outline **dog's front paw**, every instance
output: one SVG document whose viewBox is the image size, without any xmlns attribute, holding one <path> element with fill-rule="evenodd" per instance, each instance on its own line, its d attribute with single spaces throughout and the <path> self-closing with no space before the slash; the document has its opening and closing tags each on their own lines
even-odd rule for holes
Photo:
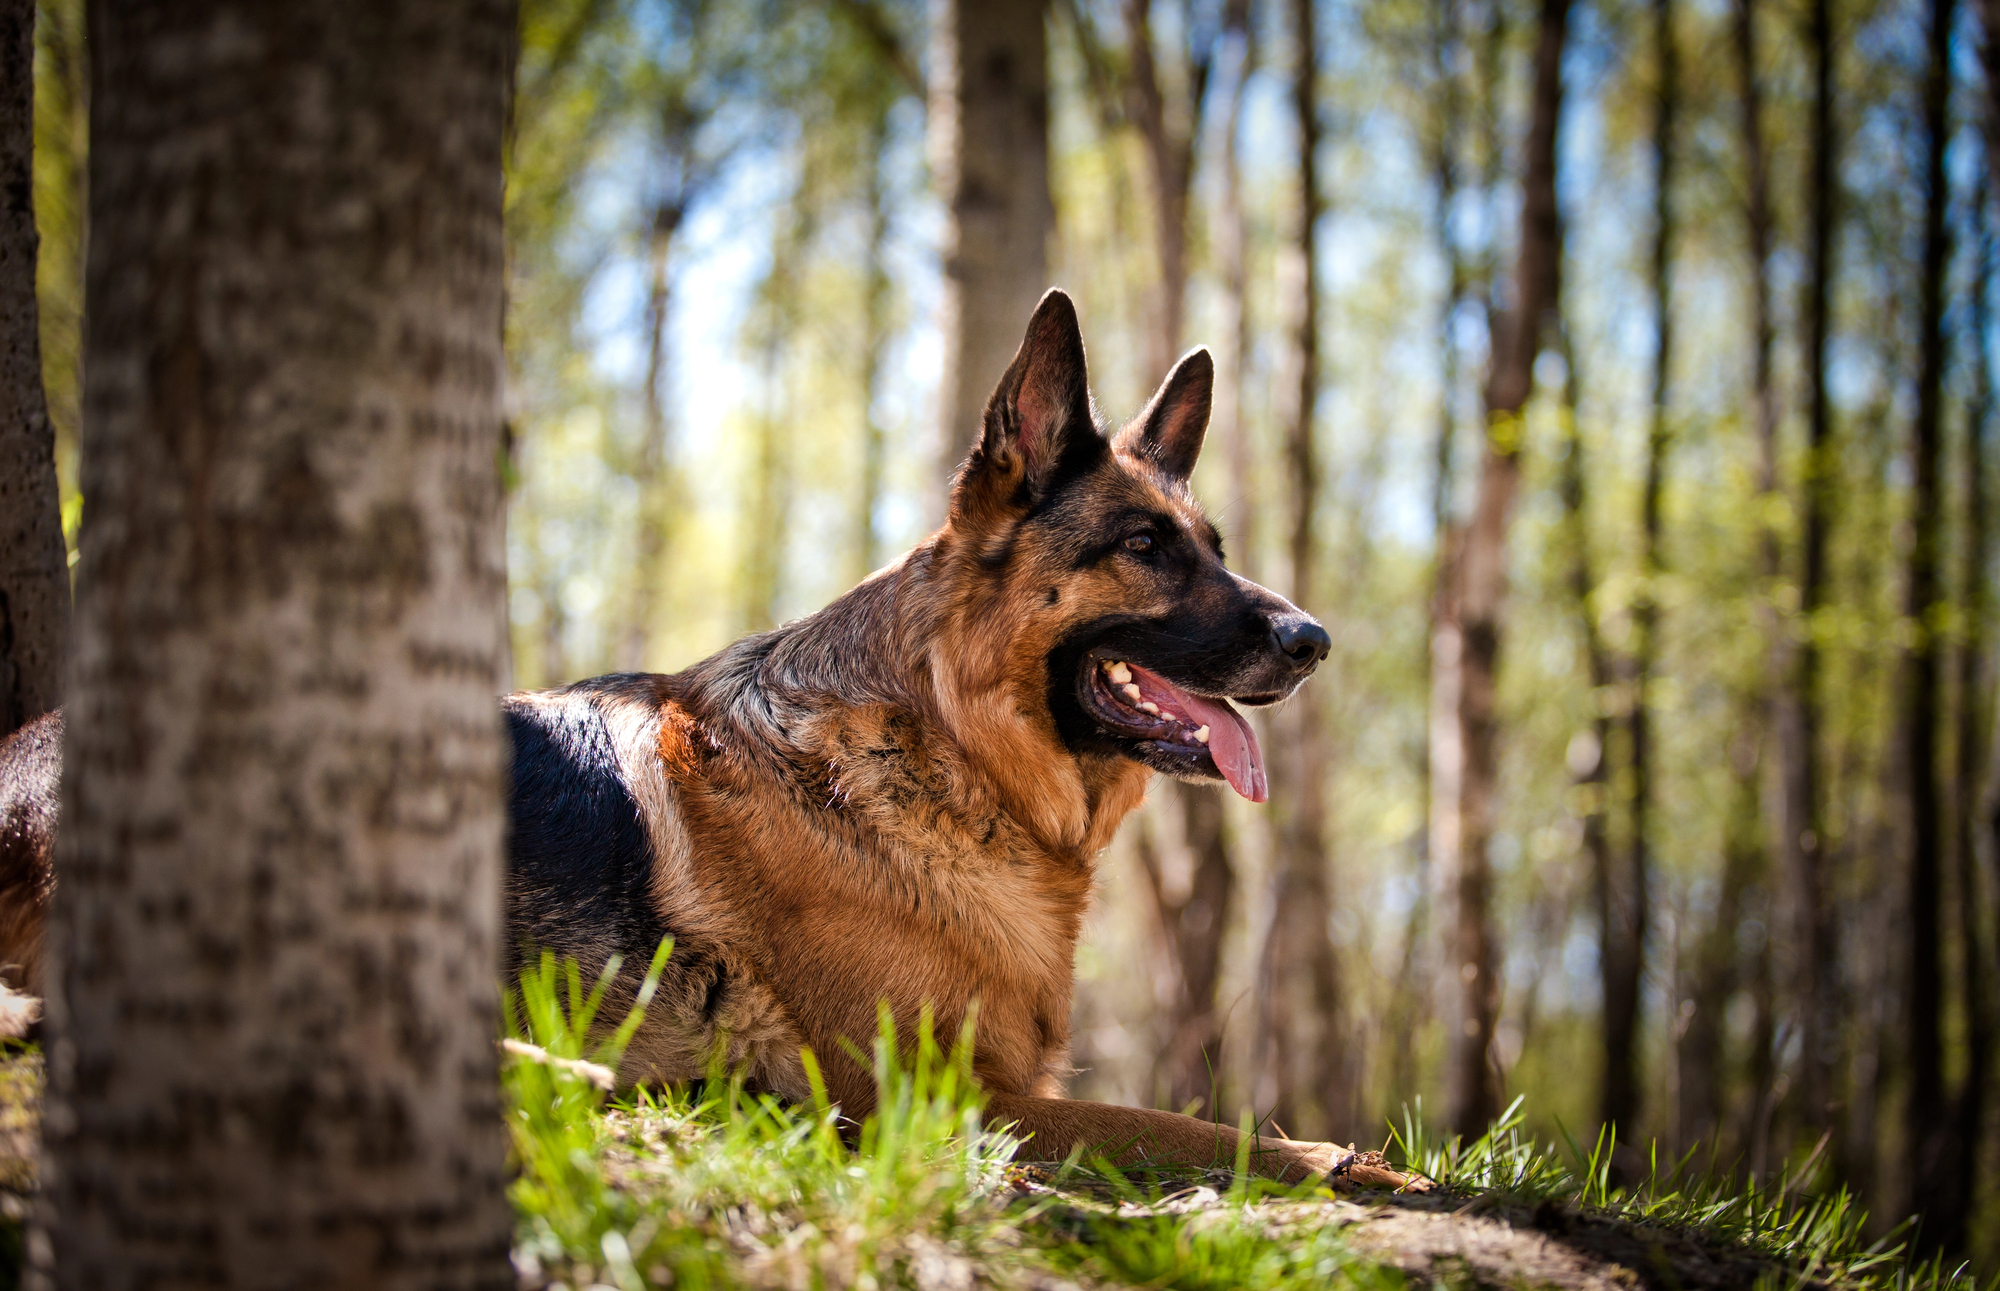
<svg viewBox="0 0 2000 1291">
<path fill-rule="evenodd" d="M 1348 1190 L 1359 1188 L 1386 1189 L 1398 1192 L 1427 1193 L 1437 1189 L 1435 1182 L 1420 1174 L 1402 1172 L 1391 1167 L 1385 1155 L 1378 1151 L 1356 1151 L 1351 1147 L 1342 1149 L 1328 1145 L 1337 1159 L 1326 1173 L 1329 1184 L 1337 1189 Z"/>
<path fill-rule="evenodd" d="M 1316 1177 L 1341 1192 L 1364 1189 L 1428 1194 L 1439 1185 L 1421 1174 L 1398 1171 L 1391 1167 L 1384 1153 L 1331 1143 L 1281 1140 L 1276 1144 L 1281 1169 L 1276 1174 L 1283 1182 L 1296 1184 Z"/>
</svg>

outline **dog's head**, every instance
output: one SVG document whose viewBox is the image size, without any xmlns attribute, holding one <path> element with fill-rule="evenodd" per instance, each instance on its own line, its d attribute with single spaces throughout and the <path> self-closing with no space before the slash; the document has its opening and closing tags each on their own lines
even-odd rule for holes
<svg viewBox="0 0 2000 1291">
<path fill-rule="evenodd" d="M 1291 694 L 1324 659 L 1331 642 L 1319 623 L 1282 597 L 1227 570 L 1218 532 L 1193 499 L 1188 482 L 1207 428 L 1213 383 L 1213 360 L 1200 348 L 1183 357 L 1138 417 L 1108 438 L 1095 424 L 1077 315 L 1068 296 L 1053 289 L 1041 300 L 1015 358 L 986 406 L 980 439 L 955 478 L 948 527 L 964 541 L 986 594 L 969 598 L 968 611 L 993 618 L 975 635 L 994 644 L 993 667 L 973 670 L 993 678 L 1020 719 L 1036 719 L 1076 757 L 1111 754 L 1186 779 L 1223 779 L 1252 802 L 1267 798 L 1267 782 L 1255 735 L 1233 705 L 1265 706 Z"/>
</svg>

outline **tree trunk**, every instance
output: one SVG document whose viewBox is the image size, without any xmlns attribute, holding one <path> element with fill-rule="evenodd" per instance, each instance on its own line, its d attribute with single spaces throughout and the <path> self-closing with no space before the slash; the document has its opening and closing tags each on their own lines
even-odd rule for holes
<svg viewBox="0 0 2000 1291">
<path fill-rule="evenodd" d="M 1707 1143 L 1715 1160 L 1727 1160 L 1719 1144 L 1725 1123 L 1729 1060 L 1724 1014 L 1743 976 L 1740 970 L 1739 933 L 1763 869 L 1757 790 L 1756 737 L 1761 721 L 1761 697 L 1740 703 L 1739 735 L 1731 755 L 1736 764 L 1736 799 L 1724 824 L 1723 867 L 1713 921 L 1704 929 L 1694 953 L 1691 991 L 1684 1008 L 1691 1004 L 1677 1052 L 1677 1153 Z"/>
<path fill-rule="evenodd" d="M 643 671 L 647 665 L 647 649 L 657 617 L 660 586 L 664 580 L 672 509 L 669 486 L 667 395 L 671 298 L 670 251 L 684 209 L 665 203 L 655 209 L 650 220 L 647 241 L 648 292 L 646 309 L 647 361 L 642 406 L 642 445 L 631 477 L 638 497 L 631 594 L 619 666 L 630 671 Z"/>
<path fill-rule="evenodd" d="M 1835 49 L 1829 0 L 1811 0 L 1807 26 L 1814 81 L 1810 151 L 1807 264 L 1801 320 L 1808 451 L 1803 464 L 1799 614 L 1790 678 L 1779 700 L 1778 740 L 1782 809 L 1775 856 L 1787 881 L 1791 918 L 1790 983 L 1800 1040 L 1799 1105 L 1801 1128 L 1814 1139 L 1829 1125 L 1834 1073 L 1830 1040 L 1838 1031 L 1838 1009 L 1834 927 L 1826 877 L 1825 832 L 1820 818 L 1819 653 L 1813 626 L 1826 596 L 1827 538 L 1830 528 L 1836 463 L 1827 386 L 1837 176 L 1833 113 Z"/>
<path fill-rule="evenodd" d="M 1434 185 L 1434 234 L 1448 267 L 1446 296 L 1437 321 L 1440 364 L 1440 402 L 1433 454 L 1432 509 L 1434 544 L 1424 665 L 1428 669 L 1430 642 L 1435 639 L 1448 584 L 1455 443 L 1457 438 L 1456 401 L 1461 380 L 1454 322 L 1466 297 L 1470 278 L 1466 258 L 1452 228 L 1452 212 L 1458 194 L 1462 88 L 1454 60 L 1463 40 L 1462 0 L 1433 0 L 1431 61 L 1439 101 L 1437 131 L 1430 159 Z M 1388 1018 L 1392 1099 L 1406 1097 L 1416 1084 L 1416 1044 L 1420 1003 L 1429 987 L 1420 951 L 1428 937 L 1432 882 L 1432 854 L 1428 826 L 1436 811 L 1432 780 L 1431 715 L 1426 724 L 1418 771 L 1424 825 L 1415 850 L 1415 891 L 1404 926 L 1401 964 L 1393 983 Z"/>
<path fill-rule="evenodd" d="M 1432 73 L 1437 80 L 1439 101 L 1437 131 L 1429 159 L 1434 183 L 1433 232 L 1447 264 L 1447 291 L 1437 320 L 1441 395 L 1434 448 L 1431 507 L 1437 548 L 1433 587 L 1443 582 L 1444 536 L 1450 519 L 1457 423 L 1455 401 L 1459 377 L 1458 351 L 1454 331 L 1457 314 L 1468 290 L 1468 265 L 1453 229 L 1452 214 L 1459 190 L 1459 134 L 1462 124 L 1461 85 L 1453 60 L 1462 40 L 1461 0 L 1432 0 L 1435 9 L 1431 51 Z"/>
<path fill-rule="evenodd" d="M 1044 0 L 934 0 L 929 99 L 933 178 L 947 209 L 941 325 L 944 349 L 939 401 L 941 478 L 948 478 L 971 447 L 988 394 L 1014 355 L 1023 323 L 1048 284 L 1046 254 L 1055 219 L 1048 181 L 1048 91 Z"/>
<path fill-rule="evenodd" d="M 1978 0 L 1978 12 L 1984 37 L 1980 44 L 1980 55 L 1989 102 L 1982 116 L 1988 157 L 2000 157 L 2000 0 Z"/>
<path fill-rule="evenodd" d="M 1165 1040 L 1154 1062 L 1154 1094 L 1178 1112 L 1198 1102 L 1204 1115 L 1217 1115 L 1216 1098 L 1222 1082 L 1222 1020 L 1216 1009 L 1222 947 L 1234 901 L 1235 877 L 1221 817 L 1224 805 L 1218 793 L 1177 794 L 1181 815 L 1178 866 L 1166 866 L 1150 831 L 1142 819 L 1138 844 L 1168 968 Z"/>
<path fill-rule="evenodd" d="M 1178 355 L 1184 327 L 1189 270 L 1188 241 L 1189 192 L 1193 176 L 1194 145 L 1200 134 L 1212 50 L 1199 48 L 1183 71 L 1187 90 L 1187 126 L 1184 132 L 1173 130 L 1168 123 L 1166 98 L 1154 60 L 1150 0 L 1123 0 L 1130 74 L 1127 80 L 1128 114 L 1138 127 L 1145 146 L 1154 205 L 1153 231 L 1159 268 L 1158 295 L 1153 308 L 1154 326 L 1148 333 L 1148 367 L 1156 380 L 1163 378 Z"/>
<path fill-rule="evenodd" d="M 1273 867 L 1271 919 L 1262 951 L 1259 975 L 1259 1102 L 1287 1132 L 1320 1139 L 1346 1127 L 1352 1117 L 1352 1067 L 1342 1040 L 1338 970 L 1329 932 L 1331 903 L 1326 831 L 1327 752 L 1320 705 L 1310 696 L 1285 708 L 1273 721 L 1272 799 L 1280 805 Z M 1291 97 L 1298 130 L 1301 212 L 1294 285 L 1292 359 L 1297 366 L 1294 401 L 1288 409 L 1284 461 L 1290 489 L 1289 591 L 1296 604 L 1310 604 L 1318 576 L 1314 520 L 1321 474 L 1314 432 L 1318 389 L 1317 224 L 1323 208 L 1316 169 L 1320 132 L 1315 91 L 1318 53 L 1313 0 L 1293 0 L 1292 15 L 1296 63 Z"/>
<path fill-rule="evenodd" d="M 1507 50 L 1510 39 L 1510 0 L 1485 0 L 1486 18 L 1476 58 L 1481 86 L 1481 102 L 1477 111 L 1481 189 L 1485 200 L 1486 238 L 1476 269 L 1491 339 L 1501 325 L 1499 283 L 1502 272 L 1500 234 L 1504 221 L 1504 182 L 1507 171 L 1504 142 L 1506 106 Z"/>
<path fill-rule="evenodd" d="M 0 351 L 0 738 L 30 719 L 60 706 L 68 631 L 70 592 L 54 455 L 54 430 L 44 394 L 36 292 L 38 240 L 32 198 L 34 25 L 35 0 L 0 0 Z"/>
<path fill-rule="evenodd" d="M 516 17 L 506 0 L 277 6 L 239 2 L 98 4 L 90 15 L 93 75 L 84 533 L 49 981 L 50 1078 L 40 1222 L 59 1287 L 512 1287 L 495 1053 L 504 750 L 494 698 L 506 675 L 501 483 L 502 146 Z"/>
<path fill-rule="evenodd" d="M 1224 446 L 1229 473 L 1230 504 L 1220 516 L 1232 565 L 1253 581 L 1257 547 L 1256 508 L 1248 502 L 1255 494 L 1252 444 L 1245 412 L 1244 388 L 1252 345 L 1247 266 L 1248 243 L 1243 210 L 1239 138 L 1244 104 L 1258 53 L 1247 0 L 1230 0 L 1225 9 L 1223 48 L 1229 77 L 1220 158 L 1221 192 L 1214 239 L 1221 272 L 1223 317 L 1219 333 L 1215 395 L 1209 439 Z"/>
<path fill-rule="evenodd" d="M 1976 1185 L 1990 1090 L 1995 1045 L 1992 984 L 1999 975 L 1983 912 L 1993 911 L 1996 897 L 1982 882 L 1977 821 L 1982 795 L 1982 737 L 1990 710 L 1985 664 L 1988 645 L 1986 627 L 1992 603 L 1987 584 L 1989 511 L 1986 438 L 1994 404 L 1991 356 L 1985 341 L 1991 324 L 1989 301 L 1993 252 L 1990 213 L 1994 176 L 1989 168 L 1974 206 L 1976 268 L 1971 292 L 1969 337 L 1975 338 L 1974 393 L 1968 409 L 1965 449 L 1965 525 L 1960 619 L 1966 632 L 1959 644 L 1959 690 L 1953 823 L 1956 893 L 1959 921 L 1961 998 L 1966 1020 L 1966 1067 L 1962 1089 L 1954 1103 L 1954 1136 L 1966 1153 L 1961 1205 L 1969 1205 Z"/>
<path fill-rule="evenodd" d="M 1913 1208 L 1926 1217 L 1917 1241 L 1930 1250 L 1953 1250 L 1962 1246 L 1973 1163 L 1955 1129 L 1945 1087 L 1944 944 L 1951 935 L 1943 920 L 1943 813 L 1937 744 L 1944 648 L 1938 611 L 1941 606 L 1943 406 L 1947 343 L 1945 333 L 1950 189 L 1945 169 L 1951 77 L 1950 56 L 1955 0 L 1931 0 L 1930 61 L 1923 98 L 1926 135 L 1924 242 L 1921 270 L 1918 329 L 1920 351 L 1916 409 L 1911 442 L 1911 547 L 1908 559 L 1905 613 L 1914 631 L 1905 663 L 1901 723 L 1909 845 L 1907 973 L 1903 1011 L 1909 1030 L 1909 1087 L 1906 1108 L 1906 1140 L 1912 1152 Z"/>
<path fill-rule="evenodd" d="M 1170 790 L 1180 810 L 1180 832 L 1189 872 L 1185 888 L 1169 883 L 1149 833 L 1139 839 L 1168 972 L 1167 1039 L 1155 1061 L 1154 1088 L 1177 1111 L 1199 1100 L 1212 1116 L 1222 1081 L 1222 1020 L 1215 1009 L 1223 943 L 1234 901 L 1236 877 L 1227 835 L 1223 797 L 1216 788 L 1175 782 Z M 1248 0 L 1232 0 L 1224 14 L 1223 41 L 1233 58 L 1222 144 L 1223 187 L 1216 248 L 1222 262 L 1225 316 L 1210 441 L 1222 443 L 1228 456 L 1234 496 L 1245 497 L 1248 454 L 1242 418 L 1242 365 L 1247 350 L 1245 252 L 1235 134 L 1253 55 L 1248 23 Z M 1178 238 L 1184 252 L 1178 261 L 1160 247 L 1162 292 L 1176 300 L 1186 293 L 1185 229 Z M 1179 313 L 1170 318 L 1161 312 L 1149 339 L 1149 352 L 1172 359 L 1178 345 Z M 1236 506 L 1230 542 L 1240 568 L 1250 544 L 1242 526 L 1250 508 Z M 1199 117 L 1186 140 L 1187 159 L 1179 172 L 1179 220 L 1185 221 L 1192 143 L 1198 132 Z M 1127 8 L 1128 33 L 1150 41 L 1146 6 L 1134 3 Z M 1142 73 L 1156 98 L 1160 90 L 1149 61 Z M 1172 145 L 1147 149 L 1152 160 L 1175 154 Z M 1169 192 L 1171 176 L 1155 180 L 1155 197 Z M 1147 128 L 1165 129 L 1163 109 Z M 1156 218 L 1165 218 L 1167 203 L 1156 205 Z"/>
<path fill-rule="evenodd" d="M 1227 840 L 1222 792 L 1218 787 L 1175 781 L 1168 791 L 1179 803 L 1184 840 L 1196 868 L 1187 906 L 1177 905 L 1156 880 L 1153 887 L 1166 951 L 1178 988 L 1170 1014 L 1170 1042 L 1157 1065 L 1156 1085 L 1164 1086 L 1175 1109 L 1214 1093 L 1220 1035 L 1214 997 L 1218 980 L 1224 917 L 1232 900 L 1235 875 Z M 1185 130 L 1171 129 L 1165 91 L 1154 60 L 1150 0 L 1125 0 L 1123 14 L 1129 69 L 1123 85 L 1126 116 L 1136 125 L 1145 146 L 1158 274 L 1146 343 L 1149 380 L 1156 382 L 1165 377 L 1182 346 L 1189 273 L 1188 218 L 1194 147 L 1200 135 L 1214 46 L 1198 47 L 1180 73 L 1188 94 Z M 1246 39 L 1247 5 L 1225 15 L 1233 32 Z M 1240 386 L 1231 385 L 1226 397 L 1239 398 Z"/>
<path fill-rule="evenodd" d="M 1450 1125 L 1468 1137 L 1481 1134 L 1500 1110 L 1498 1081 L 1489 1057 L 1499 1002 L 1498 951 L 1490 914 L 1491 876 L 1488 849 L 1495 823 L 1498 764 L 1497 670 L 1504 623 L 1506 536 L 1520 476 L 1522 412 L 1530 393 L 1546 313 L 1556 305 L 1561 253 L 1561 232 L 1555 190 L 1556 143 L 1562 103 L 1562 64 L 1567 32 L 1569 0 L 1542 0 L 1531 114 L 1524 149 L 1523 206 L 1513 305 L 1496 327 L 1485 401 L 1488 425 L 1472 513 L 1453 556 L 1453 581 L 1434 647 L 1434 704 L 1441 689 L 1451 704 L 1454 729 L 1440 747 L 1434 730 L 1433 794 L 1451 794 L 1450 824 L 1433 855 L 1451 858 L 1455 903 L 1452 949 L 1461 989 L 1458 1034 L 1452 1036 L 1448 1081 Z"/>
<path fill-rule="evenodd" d="M 1609 831 L 1610 725 L 1603 701 L 1614 681 L 1612 659 L 1599 631 L 1594 598 L 1597 582 L 1589 541 L 1586 450 L 1577 416 L 1580 400 L 1580 377 L 1566 316 L 1561 323 L 1567 372 L 1564 391 L 1563 456 L 1558 473 L 1570 594 L 1580 627 L 1595 712 L 1590 727 L 1572 737 L 1566 758 L 1580 804 L 1581 843 L 1589 866 L 1600 928 L 1603 983 L 1607 1017 L 1611 1013 L 1619 944 L 1614 939 L 1622 887 Z M 1610 1086 L 1612 1049 L 1607 1025 L 1605 1083 Z M 1602 1119 L 1630 1126 L 1630 1121 L 1606 1115 Z"/>
<path fill-rule="evenodd" d="M 1746 182 L 1745 229 L 1750 262 L 1749 284 L 1752 298 L 1751 339 L 1751 390 L 1757 447 L 1757 489 L 1766 513 L 1779 492 L 1779 399 L 1773 371 L 1775 332 L 1769 270 L 1772 242 L 1768 163 L 1764 140 L 1762 86 L 1758 64 L 1755 0 L 1735 0 L 1733 32 L 1740 87 L 1740 107 Z M 1773 586 L 1782 572 L 1777 531 L 1767 522 L 1760 525 L 1760 550 L 1765 581 Z M 1777 667 L 1786 656 L 1775 622 L 1768 625 L 1774 664 L 1771 692 L 1780 690 L 1783 673 Z"/>
<path fill-rule="evenodd" d="M 1641 1094 L 1636 1050 L 1640 1023 L 1641 987 L 1649 929 L 1650 820 L 1654 787 L 1650 686 L 1658 654 L 1659 582 L 1664 576 L 1661 504 L 1671 433 L 1668 411 L 1672 349 L 1672 270 L 1674 141 L 1679 91 L 1679 71 L 1673 30 L 1674 0 L 1653 0 L 1658 76 L 1654 129 L 1655 177 L 1655 225 L 1651 264 L 1655 346 L 1652 399 L 1641 507 L 1642 580 L 1632 610 L 1634 644 L 1627 725 L 1630 766 L 1629 852 L 1622 869 L 1605 888 L 1600 901 L 1603 1002 L 1603 1057 L 1599 1112 L 1601 1122 L 1620 1127 L 1628 1143 L 1638 1139 Z"/>
<path fill-rule="evenodd" d="M 738 580 L 742 598 L 741 623 L 745 632 L 762 632 L 778 623 L 778 602 L 784 570 L 785 544 L 782 540 L 789 490 L 786 451 L 787 431 L 780 323 L 775 322 L 764 341 L 761 361 L 764 407 L 757 413 L 743 507 Z"/>
<path fill-rule="evenodd" d="M 862 373 L 861 405 L 862 421 L 861 486 L 856 502 L 854 545 L 857 581 L 882 565 L 887 555 L 878 519 L 886 465 L 886 435 L 876 413 L 876 400 L 883 383 L 883 370 L 888 348 L 891 284 L 885 259 L 889 227 L 890 204 L 885 182 L 889 138 L 887 112 L 878 111 L 869 125 L 866 189 L 869 223 L 868 246 L 863 270 Z"/>
<path fill-rule="evenodd" d="M 1792 780 L 1783 733 L 1793 645 L 1779 608 L 1785 572 L 1779 530 L 1767 517 L 1757 525 L 1762 588 L 1757 615 L 1766 640 L 1765 692 L 1760 711 L 1745 721 L 1758 723 L 1749 733 L 1757 763 L 1763 839 L 1739 838 L 1728 845 L 1718 921 L 1702 956 L 1707 999 L 1697 999 L 1694 1044 L 1708 1047 L 1719 1063 L 1723 1052 L 1717 1011 L 1726 1004 L 1734 973 L 1737 920 L 1748 915 L 1747 903 L 1759 896 L 1768 903 L 1770 855 L 1782 852 L 1787 826 L 1786 785 Z M 1773 236 L 1755 0 L 1735 0 L 1732 42 L 1737 63 L 1746 196 L 1744 211 L 1751 297 L 1751 397 L 1756 439 L 1756 485 L 1760 517 L 1772 516 L 1780 499 L 1779 450 L 1780 406 L 1773 361 L 1776 331 L 1770 277 Z M 1739 1123 L 1739 1144 L 1749 1152 L 1753 1179 L 1761 1172 L 1762 1126 L 1774 1091 L 1769 1086 L 1769 921 L 1752 979 L 1757 1023 L 1752 1035 L 1750 1113 Z M 1720 1071 L 1711 1071 L 1701 1079 L 1700 1093 L 1714 1103 L 1705 1113 L 1699 1097 L 1683 1102 L 1697 1123 L 1711 1113 L 1718 1135 L 1724 1122 Z"/>
</svg>

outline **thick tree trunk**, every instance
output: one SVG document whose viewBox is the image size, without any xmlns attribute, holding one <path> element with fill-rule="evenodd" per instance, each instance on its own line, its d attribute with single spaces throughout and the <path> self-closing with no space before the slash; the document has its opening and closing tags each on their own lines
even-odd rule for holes
<svg viewBox="0 0 2000 1291">
<path fill-rule="evenodd" d="M 1953 1250 L 1961 1246 L 1972 1183 L 1971 1159 L 1955 1130 L 1945 1087 L 1945 1034 L 1944 947 L 1951 934 L 1943 920 L 1943 804 L 1938 763 L 1938 736 L 1944 649 L 1937 611 L 1942 603 L 1942 489 L 1944 377 L 1948 355 L 1945 329 L 1950 191 L 1945 168 L 1951 76 L 1950 57 L 1955 0 L 1931 0 L 1930 57 L 1923 98 L 1926 135 L 1924 240 L 1919 296 L 1919 374 L 1911 447 L 1911 546 L 1908 559 L 1905 613 L 1914 631 L 1904 666 L 1901 723 L 1909 845 L 1907 949 L 1909 955 L 1903 1011 L 1909 1030 L 1909 1090 L 1906 1105 L 1906 1140 L 1912 1151 L 1913 1209 L 1926 1217 L 1917 1240 L 1931 1250 Z"/>
<path fill-rule="evenodd" d="M 1600 904 L 1600 949 L 1603 995 L 1603 1055 L 1599 1111 L 1600 1121 L 1620 1127 L 1627 1142 L 1637 1141 L 1641 1099 L 1637 1054 L 1643 973 L 1649 929 L 1651 815 L 1655 772 L 1650 688 L 1658 654 L 1659 583 L 1664 577 L 1661 510 L 1671 431 L 1668 410 L 1672 353 L 1672 277 L 1674 140 L 1679 91 L 1679 70 L 1673 30 L 1674 0 L 1653 0 L 1658 67 L 1654 129 L 1655 181 L 1655 225 L 1651 261 L 1655 352 L 1647 454 L 1641 500 L 1641 584 L 1632 608 L 1633 644 L 1627 724 L 1630 765 L 1629 850 L 1622 868 L 1604 888 Z"/>
<path fill-rule="evenodd" d="M 1835 458 L 1827 384 L 1837 175 L 1833 112 L 1835 49 L 1829 0 L 1811 0 L 1807 26 L 1814 81 L 1808 187 L 1807 265 L 1800 324 L 1807 442 L 1802 481 L 1799 612 L 1790 677 L 1778 703 L 1778 738 L 1782 808 L 1775 855 L 1787 884 L 1790 915 L 1789 983 L 1801 1045 L 1798 1090 L 1800 1127 L 1814 1139 L 1830 1124 L 1833 1089 L 1832 1039 L 1838 1026 L 1835 932 L 1826 876 L 1825 833 L 1820 817 L 1819 652 L 1812 627 L 1826 596 L 1827 539 L 1832 517 Z"/>
<path fill-rule="evenodd" d="M 1286 1131 L 1320 1139 L 1346 1127 L 1351 1117 L 1352 1073 L 1342 1041 L 1338 971 L 1329 933 L 1331 902 L 1326 813 L 1327 751 L 1320 706 L 1309 697 L 1284 709 L 1273 722 L 1272 800 L 1279 805 L 1270 917 L 1260 963 L 1258 1037 L 1260 1110 L 1267 1107 Z M 1301 205 L 1291 345 L 1296 381 L 1286 429 L 1284 459 L 1289 488 L 1289 593 L 1297 603 L 1310 605 L 1318 573 L 1314 520 L 1321 474 L 1314 432 L 1318 390 L 1317 225 L 1322 209 L 1316 162 L 1320 134 L 1315 93 L 1318 51 L 1313 0 L 1295 0 L 1291 7 L 1296 61 L 1291 99 L 1298 130 Z"/>
<path fill-rule="evenodd" d="M 56 1286 L 101 1289 L 169 1285 L 511 1288 L 495 1051 L 504 751 L 494 698 L 506 675 L 500 452 L 502 144 L 516 16 L 506 0 L 403 0 L 331 7 L 225 3 L 104 3 L 92 8 L 91 227 L 83 546 L 49 979 L 50 1081 L 41 1208 Z"/>
<path fill-rule="evenodd" d="M 1473 510 L 1454 552 L 1453 582 L 1434 646 L 1434 706 L 1441 693 L 1452 704 L 1453 730 L 1440 742 L 1434 729 L 1433 794 L 1452 794 L 1451 823 L 1433 854 L 1452 865 L 1455 906 L 1451 944 L 1462 995 L 1448 1070 L 1449 1124 L 1468 1137 L 1482 1133 L 1500 1110 L 1498 1081 L 1490 1057 L 1499 1000 L 1498 947 L 1491 919 L 1491 875 L 1488 848 L 1495 824 L 1498 759 L 1497 670 L 1504 623 L 1506 537 L 1519 482 L 1522 421 L 1546 314 L 1556 305 L 1562 237 L 1555 191 L 1556 144 L 1562 104 L 1562 65 L 1567 33 L 1569 0 L 1542 0 L 1531 114 L 1524 149 L 1521 231 L 1512 307 L 1497 323 L 1485 401 L 1488 423 Z"/>
<path fill-rule="evenodd" d="M 59 707 L 68 634 L 70 592 L 54 455 L 54 430 L 44 394 L 36 290 L 38 240 L 33 205 L 32 155 L 34 130 L 33 53 L 36 6 L 33 0 L 0 0 L 0 738 L 34 717 Z"/>
<path fill-rule="evenodd" d="M 939 395 L 941 478 L 948 478 L 971 447 L 986 399 L 1015 352 L 1022 325 L 1047 286 L 1047 242 L 1055 223 L 1048 179 L 1048 97 L 1045 0 L 932 0 L 933 34 L 929 95 L 933 180 L 947 207 L 941 328 L 945 354 Z"/>
</svg>

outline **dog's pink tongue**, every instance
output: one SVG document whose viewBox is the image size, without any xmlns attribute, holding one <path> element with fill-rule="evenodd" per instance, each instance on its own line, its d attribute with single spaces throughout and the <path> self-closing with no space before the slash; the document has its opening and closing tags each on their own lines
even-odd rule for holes
<svg viewBox="0 0 2000 1291">
<path fill-rule="evenodd" d="M 1183 693 L 1182 702 L 1188 710 L 1188 716 L 1196 725 L 1205 724 L 1210 728 L 1208 748 L 1216 765 L 1234 790 L 1252 803 L 1264 803 L 1268 797 L 1268 784 L 1255 735 L 1243 717 L 1224 701 L 1213 701 Z"/>
<path fill-rule="evenodd" d="M 1228 702 L 1195 696 L 1147 669 L 1130 664 L 1134 677 L 1147 697 L 1178 715 L 1186 728 L 1209 726 L 1207 747 L 1217 767 L 1235 791 L 1255 804 L 1268 800 L 1268 785 L 1256 737 L 1247 723 Z"/>
</svg>

